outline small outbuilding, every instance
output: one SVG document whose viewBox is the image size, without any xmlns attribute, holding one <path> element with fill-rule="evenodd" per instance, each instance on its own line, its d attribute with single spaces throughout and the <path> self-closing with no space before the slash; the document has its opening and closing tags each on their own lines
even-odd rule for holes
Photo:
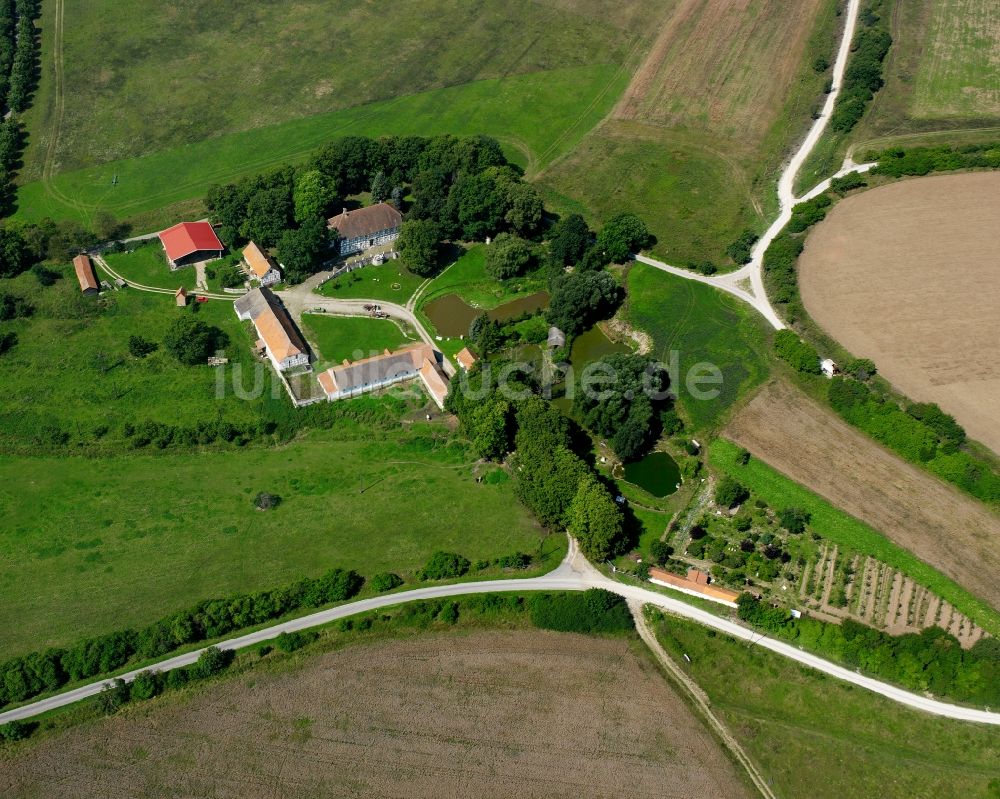
<svg viewBox="0 0 1000 799">
<path fill-rule="evenodd" d="M 94 295 L 99 293 L 100 287 L 91 259 L 88 254 L 80 254 L 73 259 L 73 263 L 75 271 L 80 287 L 81 292 L 85 295 Z"/>
<path fill-rule="evenodd" d="M 547 346 L 550 348 L 560 348 L 566 345 L 566 338 L 564 333 L 557 327 L 553 326 L 549 328 L 547 340 Z"/>
<path fill-rule="evenodd" d="M 187 293 L 186 289 L 182 285 L 175 293 L 175 302 L 178 307 L 185 307 L 187 304 Z"/>
<path fill-rule="evenodd" d="M 822 359 L 820 365 L 821 371 L 827 378 L 831 378 L 840 373 L 840 370 L 837 364 L 831 359 Z"/>
<path fill-rule="evenodd" d="M 171 269 L 175 269 L 201 262 L 219 258 L 223 255 L 224 249 L 211 224 L 206 221 L 181 223 L 157 234 L 163 246 Z"/>
<path fill-rule="evenodd" d="M 462 369 L 467 372 L 471 370 L 478 360 L 474 354 L 466 347 L 456 354 L 456 360 Z"/>
</svg>

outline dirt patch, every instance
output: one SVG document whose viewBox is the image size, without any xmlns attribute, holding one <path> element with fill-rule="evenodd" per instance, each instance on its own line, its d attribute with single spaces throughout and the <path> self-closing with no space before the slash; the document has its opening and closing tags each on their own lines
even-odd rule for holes
<svg viewBox="0 0 1000 799">
<path fill-rule="evenodd" d="M 256 673 L 216 684 L 188 698 L 167 697 L 41 742 L 0 766 L 0 796 L 113 797 L 209 796 L 219 798 L 380 796 L 435 797 L 576 797 L 619 796 L 626 785 L 628 796 L 751 796 L 721 748 L 648 661 L 635 657 L 625 641 L 527 631 L 440 635 L 366 645 L 311 658 L 298 671 L 276 674 Z"/>
<path fill-rule="evenodd" d="M 813 319 L 856 356 L 873 358 L 883 376 L 914 401 L 934 401 L 956 417 L 972 437 L 1000 452 L 1000 360 L 995 355 L 1000 334 L 1000 263 L 997 256 L 997 221 L 1000 216 L 1000 172 L 987 172 L 927 177 L 893 184 L 843 200 L 809 236 L 799 264 L 802 300 Z"/>
<path fill-rule="evenodd" d="M 767 385 L 734 419 L 724 434 L 750 451 L 754 455 L 848 513 L 864 521 L 1000 610 L 1000 517 L 982 505 L 889 452 L 796 389 L 778 380 Z"/>
</svg>

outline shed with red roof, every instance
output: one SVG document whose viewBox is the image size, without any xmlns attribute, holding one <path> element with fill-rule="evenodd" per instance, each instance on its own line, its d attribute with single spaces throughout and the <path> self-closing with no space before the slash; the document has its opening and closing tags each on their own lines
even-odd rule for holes
<svg viewBox="0 0 1000 799">
<path fill-rule="evenodd" d="M 181 223 L 159 233 L 159 238 L 165 250 L 171 270 L 196 263 L 222 257 L 224 248 L 210 223 L 202 221 Z"/>
</svg>

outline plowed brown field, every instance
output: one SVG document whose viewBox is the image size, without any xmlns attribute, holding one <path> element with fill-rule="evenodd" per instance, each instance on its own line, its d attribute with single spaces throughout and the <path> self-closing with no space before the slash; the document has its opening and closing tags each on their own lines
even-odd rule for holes
<svg viewBox="0 0 1000 799">
<path fill-rule="evenodd" d="M 880 532 L 1000 610 L 1000 517 L 979 503 L 891 453 L 794 388 L 782 382 L 773 382 L 738 413 L 724 434 L 768 464 Z"/>
<path fill-rule="evenodd" d="M 1000 453 L 1000 218 L 1000 172 L 983 172 L 929 177 L 892 184 L 843 200 L 809 236 L 800 263 L 801 296 L 809 313 L 820 326 L 857 356 L 873 358 L 885 378 L 914 401 L 934 401 L 962 423 L 970 435 Z"/>
<path fill-rule="evenodd" d="M 12 797 L 203 797 L 243 799 L 317 797 L 618 797 L 712 796 L 739 799 L 751 796 L 729 759 L 649 662 L 634 655 L 625 641 L 532 631 L 427 636 L 358 646 L 308 659 L 300 670 L 275 674 L 255 673 L 210 685 L 190 698 L 169 696 L 43 741 L 0 765 L 0 796 Z"/>
</svg>

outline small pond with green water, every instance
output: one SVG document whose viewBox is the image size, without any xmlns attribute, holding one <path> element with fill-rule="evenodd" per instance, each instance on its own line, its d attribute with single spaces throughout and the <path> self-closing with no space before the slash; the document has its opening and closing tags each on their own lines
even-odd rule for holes
<svg viewBox="0 0 1000 799">
<path fill-rule="evenodd" d="M 667 452 L 655 451 L 641 459 L 624 465 L 624 480 L 638 486 L 657 498 L 662 498 L 674 493 L 680 487 L 681 477 L 679 466 Z"/>
<path fill-rule="evenodd" d="M 431 300 L 422 309 L 433 325 L 438 335 L 449 337 L 467 336 L 472 321 L 484 311 L 471 307 L 459 294 L 451 293 Z M 531 313 L 548 307 L 549 297 L 548 292 L 537 292 L 508 302 L 486 312 L 489 318 L 499 322 L 503 322 L 519 316 L 524 313 Z"/>
</svg>

